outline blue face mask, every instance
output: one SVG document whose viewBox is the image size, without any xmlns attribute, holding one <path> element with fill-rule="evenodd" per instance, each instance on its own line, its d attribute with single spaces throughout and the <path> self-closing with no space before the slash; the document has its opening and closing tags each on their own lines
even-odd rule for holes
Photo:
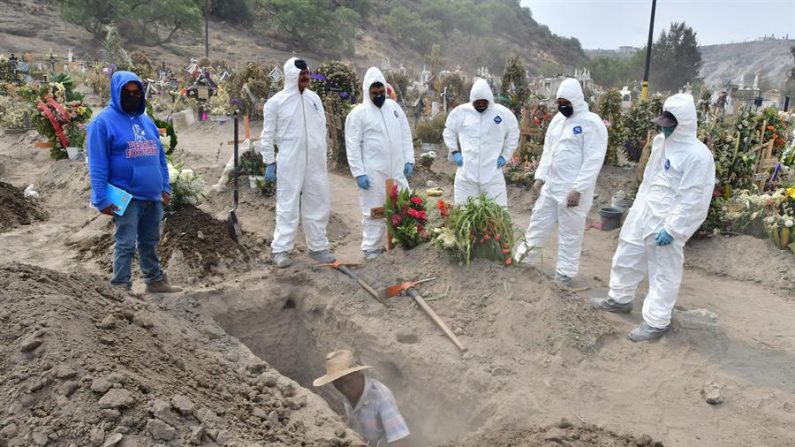
<svg viewBox="0 0 795 447">
<path fill-rule="evenodd" d="M 666 139 L 667 138 L 674 132 L 675 128 L 676 127 L 661 127 L 661 131 Z"/>
</svg>

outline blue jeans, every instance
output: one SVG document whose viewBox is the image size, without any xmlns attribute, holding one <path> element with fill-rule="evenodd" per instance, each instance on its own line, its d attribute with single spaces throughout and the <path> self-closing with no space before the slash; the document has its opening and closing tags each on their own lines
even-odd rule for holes
<svg viewBox="0 0 795 447">
<path fill-rule="evenodd" d="M 131 263 L 137 246 L 141 270 L 147 284 L 162 280 L 163 276 L 156 250 L 160 237 L 160 225 L 163 215 L 162 203 L 158 201 L 146 201 L 133 199 L 128 206 L 123 216 L 114 215 L 114 222 L 116 226 L 112 285 L 126 285 L 128 289 L 132 287 L 131 276 Z"/>
</svg>

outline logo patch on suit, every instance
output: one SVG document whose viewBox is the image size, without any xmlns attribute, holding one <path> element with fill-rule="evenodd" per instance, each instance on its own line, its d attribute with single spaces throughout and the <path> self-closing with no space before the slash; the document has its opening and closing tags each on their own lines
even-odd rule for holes
<svg viewBox="0 0 795 447">
<path fill-rule="evenodd" d="M 578 135 L 582 133 L 582 127 L 580 126 L 575 126 L 573 129 L 573 133 L 574 135 Z"/>
<path fill-rule="evenodd" d="M 501 115 L 500 117 L 499 115 L 494 118 L 494 122 L 497 124 L 500 124 L 502 121 Z"/>
<path fill-rule="evenodd" d="M 317 113 L 318 111 L 319 113 L 319 109 L 317 105 L 313 100 L 312 103 Z"/>
<path fill-rule="evenodd" d="M 399 118 L 399 114 L 398 114 L 397 110 L 394 110 L 394 116 L 397 118 Z"/>
<path fill-rule="evenodd" d="M 671 163 L 669 159 L 666 159 L 664 166 L 664 168 L 666 171 L 670 169 L 671 165 Z"/>
</svg>

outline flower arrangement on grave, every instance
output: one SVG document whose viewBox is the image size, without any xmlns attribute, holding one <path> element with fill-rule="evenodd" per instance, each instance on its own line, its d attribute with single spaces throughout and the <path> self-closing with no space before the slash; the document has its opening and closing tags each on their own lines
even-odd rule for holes
<svg viewBox="0 0 795 447">
<path fill-rule="evenodd" d="M 408 189 L 401 189 L 395 184 L 391 191 L 387 195 L 385 209 L 386 224 L 389 236 L 396 243 L 406 250 L 411 249 L 428 240 L 430 236 L 425 227 L 428 217 L 424 198 Z"/>
<path fill-rule="evenodd" d="M 357 103 L 358 93 L 360 88 L 355 71 L 352 67 L 342 62 L 336 61 L 331 61 L 322 64 L 316 68 L 311 76 L 311 80 L 310 89 L 316 93 L 324 100 L 328 98 L 337 99 L 349 109 Z"/>
<path fill-rule="evenodd" d="M 512 251 L 514 243 L 514 232 L 510 215 L 507 210 L 492 199 L 488 198 L 484 193 L 477 197 L 470 197 L 465 204 L 454 207 L 441 200 L 436 204 L 444 221 L 443 226 L 433 230 L 433 245 L 447 252 L 455 259 L 468 263 L 475 258 L 481 258 L 500 262 L 507 266 L 512 265 Z"/>
<path fill-rule="evenodd" d="M 71 78 L 58 78 L 67 83 L 53 82 L 36 86 L 24 86 L 19 89 L 19 94 L 36 107 L 37 111 L 31 118 L 32 123 L 41 136 L 46 138 L 51 149 L 50 154 L 52 158 L 57 160 L 67 158 L 66 148 L 72 146 L 68 134 L 72 133 L 74 137 L 78 132 L 81 140 L 85 140 L 85 127 L 81 126 L 89 121 L 92 115 L 92 110 L 79 99 L 69 99 L 73 98 L 82 98 L 82 96 L 73 92 Z"/>
<path fill-rule="evenodd" d="M 203 192 L 204 188 L 203 182 L 200 176 L 195 174 L 193 170 L 184 167 L 184 162 L 181 161 L 173 163 L 170 159 L 167 164 L 169 175 L 169 181 L 171 189 L 171 200 L 169 206 L 169 211 L 176 211 L 188 204 L 193 205 L 197 205 L 201 199 L 205 197 Z"/>
<path fill-rule="evenodd" d="M 433 163 L 437 157 L 436 151 L 427 151 L 429 152 L 422 153 L 419 158 L 419 163 L 421 166 L 429 168 Z"/>
<path fill-rule="evenodd" d="M 535 180 L 534 176 L 539 164 L 540 158 L 538 157 L 532 157 L 528 160 L 522 161 L 522 157 L 516 152 L 504 170 L 504 176 L 507 183 L 519 186 L 528 190 L 532 186 Z"/>
</svg>

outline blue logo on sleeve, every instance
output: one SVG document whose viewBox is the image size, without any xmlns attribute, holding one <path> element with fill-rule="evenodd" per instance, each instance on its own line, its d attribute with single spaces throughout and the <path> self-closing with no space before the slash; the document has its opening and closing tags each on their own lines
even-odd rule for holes
<svg viewBox="0 0 795 447">
<path fill-rule="evenodd" d="M 394 110 L 394 116 L 397 118 L 399 118 L 399 114 L 398 114 L 397 110 Z"/>
<path fill-rule="evenodd" d="M 580 126 L 575 126 L 573 129 L 573 131 L 574 135 L 578 135 L 582 133 L 582 127 Z"/>
<path fill-rule="evenodd" d="M 671 165 L 670 160 L 668 159 L 666 159 L 664 166 L 664 168 L 666 171 L 670 169 Z"/>
<path fill-rule="evenodd" d="M 497 124 L 500 124 L 502 121 L 501 115 L 500 117 L 499 115 L 494 118 L 494 122 Z"/>
</svg>

